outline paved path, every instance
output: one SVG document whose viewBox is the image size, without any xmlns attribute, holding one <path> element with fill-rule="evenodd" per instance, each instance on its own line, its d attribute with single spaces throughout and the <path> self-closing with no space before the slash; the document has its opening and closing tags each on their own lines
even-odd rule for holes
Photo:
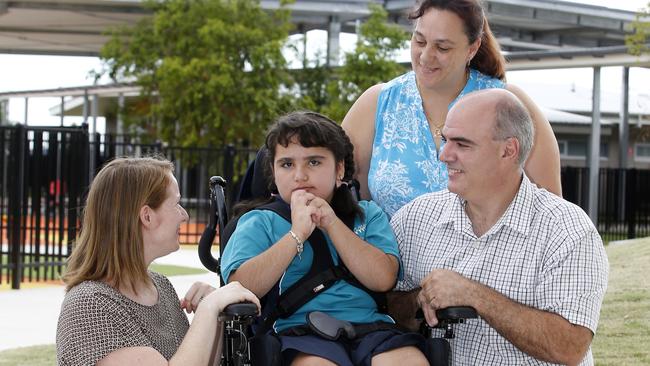
<svg viewBox="0 0 650 366">
<path fill-rule="evenodd" d="M 56 328 L 61 304 L 65 294 L 63 285 L 44 285 L 36 288 L 27 288 L 19 290 L 0 290 L 0 350 L 44 344 L 55 344 Z M 169 277 L 179 296 L 183 296 L 192 284 L 196 281 L 204 281 L 218 286 L 218 276 L 212 272 L 198 275 L 175 276 Z M 182 249 L 156 261 L 162 264 L 172 264 L 190 267 L 203 268 L 196 253 L 196 249 L 192 247 L 191 249 Z"/>
</svg>

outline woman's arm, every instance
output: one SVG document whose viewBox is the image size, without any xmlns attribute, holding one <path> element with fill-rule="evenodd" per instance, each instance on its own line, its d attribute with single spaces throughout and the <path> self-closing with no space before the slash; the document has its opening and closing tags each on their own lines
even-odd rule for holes
<svg viewBox="0 0 650 366">
<path fill-rule="evenodd" d="M 151 347 L 126 347 L 112 352 L 98 362 L 97 366 L 138 365 L 148 366 L 173 365 L 209 365 L 215 358 L 219 358 L 221 354 L 215 354 L 214 350 L 220 346 L 216 342 L 220 342 L 222 330 L 218 320 L 219 315 L 227 305 L 247 301 L 255 303 L 260 308 L 259 300 L 251 292 L 236 282 L 219 288 L 203 298 L 198 305 L 193 321 L 174 356 L 168 361 L 156 350 Z"/>
<path fill-rule="evenodd" d="M 505 88 L 516 95 L 529 111 L 535 127 L 535 135 L 533 147 L 525 165 L 525 172 L 532 181 L 539 186 L 559 196 L 562 196 L 562 191 L 560 175 L 560 157 L 558 144 L 550 124 L 540 109 L 528 95 L 521 89 L 509 83 Z"/>
<path fill-rule="evenodd" d="M 378 97 L 383 84 L 377 84 L 364 92 L 355 102 L 346 115 L 342 123 L 342 126 L 354 146 L 355 172 L 355 178 L 360 182 L 360 192 L 361 198 L 366 200 L 370 199 L 370 194 L 368 190 L 368 175 L 374 137 L 375 131 L 375 117 Z"/>
</svg>

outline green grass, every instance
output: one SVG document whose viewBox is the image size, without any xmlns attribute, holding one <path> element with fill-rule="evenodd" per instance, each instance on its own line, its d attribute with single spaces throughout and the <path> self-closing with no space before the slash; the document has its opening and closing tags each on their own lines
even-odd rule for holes
<svg viewBox="0 0 650 366">
<path fill-rule="evenodd" d="M 608 246 L 607 251 L 610 263 L 610 270 L 608 288 L 603 304 L 599 325 L 592 347 L 595 361 L 597 365 L 650 365 L 650 352 L 646 349 L 650 343 L 650 280 L 647 272 L 650 268 L 650 237 L 633 241 L 629 244 Z"/>
<path fill-rule="evenodd" d="M 622 245 L 608 245 L 606 249 L 610 264 L 610 269 L 608 289 L 604 300 L 598 329 L 592 345 L 593 354 L 596 365 L 650 365 L 650 353 L 646 350 L 650 342 L 650 276 L 646 273 L 650 268 L 650 237 Z M 0 352 L 0 366 L 19 365 L 56 365 L 56 357 L 54 345 L 19 348 Z M 163 265 L 152 265 L 150 269 L 169 276 L 184 274 L 202 273 L 201 269 Z"/>
<path fill-rule="evenodd" d="M 196 268 L 187 267 L 171 265 L 166 265 L 153 263 L 149 268 L 153 271 L 160 273 L 166 276 L 185 275 L 200 274 L 208 272 L 202 269 Z M 0 256 L 0 261 L 3 265 L 8 263 L 8 255 L 4 254 Z M 6 275 L 8 269 L 2 268 L 1 275 Z M 31 258 L 28 256 L 25 258 L 27 263 L 31 262 Z M 46 261 L 45 257 L 41 257 L 41 261 L 44 262 Z M 61 267 L 65 269 L 65 266 Z"/>
<path fill-rule="evenodd" d="M 27 347 L 13 349 L 0 352 L 0 366 L 22 366 L 26 365 L 33 366 L 47 366 L 56 365 L 56 352 L 55 345 L 41 345 L 37 346 Z"/>
<path fill-rule="evenodd" d="M 49 261 L 56 261 L 59 259 L 54 255 L 45 256 L 47 255 L 41 255 L 39 258 L 39 262 L 45 263 Z M 2 254 L 0 257 L 0 264 L 4 265 L 8 264 L 9 258 L 9 254 Z M 25 264 L 31 263 L 36 261 L 30 254 L 22 258 Z M 0 272 L 0 275 L 4 276 L 8 276 L 9 269 L 4 267 L 3 266 Z M 54 271 L 59 272 L 58 268 L 54 266 Z M 53 269 L 47 269 L 48 273 Z M 65 257 L 61 260 L 65 262 Z M 33 271 L 38 271 L 34 269 Z"/>
<path fill-rule="evenodd" d="M 167 276 L 189 275 L 198 274 L 202 274 L 208 271 L 198 268 L 186 267 L 182 266 L 170 265 L 166 265 L 153 263 L 149 267 L 150 270 L 161 274 Z"/>
</svg>

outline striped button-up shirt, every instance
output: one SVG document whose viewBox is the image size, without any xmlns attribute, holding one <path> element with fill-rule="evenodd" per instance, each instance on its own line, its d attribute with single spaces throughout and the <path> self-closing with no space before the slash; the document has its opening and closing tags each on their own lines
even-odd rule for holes
<svg viewBox="0 0 650 366">
<path fill-rule="evenodd" d="M 608 262 L 600 236 L 585 212 L 577 206 L 532 184 L 524 175 L 519 190 L 506 211 L 493 227 L 479 238 L 473 233 L 472 224 L 465 211 L 465 200 L 446 190 L 421 196 L 399 210 L 390 222 L 398 240 L 405 275 L 395 289 L 404 291 L 416 289 L 433 268 L 450 269 L 492 288 L 515 301 L 535 308 L 559 314 L 572 323 L 586 327 L 595 333 L 608 276 Z M 451 341 L 453 365 L 542 365 L 547 363 L 535 359 L 520 351 L 479 317 L 455 327 L 456 338 Z M 581 365 L 594 364 L 590 348 Z"/>
</svg>

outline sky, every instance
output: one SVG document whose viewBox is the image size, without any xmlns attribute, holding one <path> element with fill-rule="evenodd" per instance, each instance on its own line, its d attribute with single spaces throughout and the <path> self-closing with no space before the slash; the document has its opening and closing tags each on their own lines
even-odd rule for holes
<svg viewBox="0 0 650 366">
<path fill-rule="evenodd" d="M 99 58 L 88 57 L 44 56 L 0 54 L 0 91 L 36 90 L 62 87 L 92 85 L 94 81 L 89 71 L 102 69 Z M 591 88 L 592 70 L 588 68 L 578 69 L 509 72 L 507 75 L 508 81 L 514 84 L 547 83 L 551 80 L 560 80 L 565 84 L 570 83 Z M 59 98 L 33 98 L 29 100 L 28 119 L 29 124 L 50 125 L 59 125 L 60 117 L 49 115 L 49 108 L 61 102 Z M 589 0 L 575 1 L 576 2 L 635 11 L 647 5 L 649 0 Z M 650 69 L 632 68 L 630 72 L 630 85 L 632 93 L 650 93 L 647 87 L 650 83 Z M 621 67 L 608 67 L 601 70 L 603 89 L 620 90 L 621 78 Z M 25 109 L 23 98 L 15 98 L 9 102 L 9 121 L 24 122 Z M 315 53 L 319 49 L 324 52 L 326 34 L 322 31 L 313 31 L 308 34 L 308 49 Z M 343 52 L 353 47 L 355 36 L 343 33 L 340 41 Z M 64 125 L 80 124 L 81 118 L 65 117 Z M 408 61 L 408 56 L 403 56 L 403 61 Z M 103 79 L 99 83 L 105 83 L 109 80 Z M 98 131 L 103 129 L 100 124 Z"/>
</svg>

